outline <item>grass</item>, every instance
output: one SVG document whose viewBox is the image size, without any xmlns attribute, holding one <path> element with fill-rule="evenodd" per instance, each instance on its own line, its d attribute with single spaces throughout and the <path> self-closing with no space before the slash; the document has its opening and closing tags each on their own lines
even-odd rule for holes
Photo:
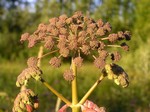
<svg viewBox="0 0 150 112">
<path fill-rule="evenodd" d="M 148 91 L 150 91 L 150 79 L 148 75 L 144 75 L 138 74 L 132 71 L 129 71 L 130 83 L 129 87 L 124 89 L 119 86 L 115 85 L 112 81 L 105 79 L 93 93 L 89 98 L 89 100 L 91 100 L 100 106 L 104 106 L 106 107 L 108 112 L 146 112 L 150 111 L 150 106 L 149 108 L 150 102 L 150 95 Z M 19 73 L 26 67 L 25 62 L 11 62 L 5 61 L 0 64 L 0 102 L 1 100 L 0 107 L 0 112 L 10 112 L 13 105 L 14 98 L 15 98 L 19 91 L 19 90 L 20 89 L 15 86 L 16 79 Z M 69 82 L 64 81 L 62 74 L 65 69 L 69 68 L 69 64 L 65 64 L 59 69 L 55 69 L 50 66 L 46 63 L 42 63 L 43 76 L 46 81 L 57 90 L 64 95 L 67 99 L 71 100 L 71 90 L 70 86 L 71 86 Z M 38 111 L 36 112 L 54 112 L 55 105 L 57 97 L 53 95 L 50 91 L 39 82 L 34 82 L 36 81 L 31 80 L 29 84 L 29 87 L 33 89 L 38 95 L 39 96 L 40 106 Z M 79 98 L 81 98 L 94 83 L 99 76 L 101 72 L 92 65 L 87 63 L 87 64 L 82 65 L 84 66 L 78 70 L 79 77 L 78 81 L 79 85 Z"/>
</svg>

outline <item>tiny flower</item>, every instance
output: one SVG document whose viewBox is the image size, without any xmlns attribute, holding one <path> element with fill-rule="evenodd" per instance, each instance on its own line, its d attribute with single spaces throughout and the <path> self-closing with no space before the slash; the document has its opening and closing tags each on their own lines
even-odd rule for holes
<svg viewBox="0 0 150 112">
<path fill-rule="evenodd" d="M 108 52 L 105 50 L 99 50 L 99 56 L 100 58 L 105 60 L 108 55 Z"/>
<path fill-rule="evenodd" d="M 61 66 L 61 62 L 60 58 L 55 57 L 51 58 L 51 60 L 49 62 L 50 66 L 51 64 L 52 66 L 57 68 Z"/>
<path fill-rule="evenodd" d="M 111 34 L 108 36 L 108 40 L 113 43 L 117 41 L 119 38 L 117 34 Z"/>
<path fill-rule="evenodd" d="M 49 22 L 51 25 L 55 25 L 58 20 L 59 19 L 55 17 L 50 19 L 49 18 Z"/>
<path fill-rule="evenodd" d="M 96 23 L 97 23 L 98 27 L 102 27 L 104 24 L 102 20 L 103 19 L 99 19 Z"/>
<path fill-rule="evenodd" d="M 37 67 L 38 60 L 37 57 L 30 57 L 27 61 L 27 63 L 28 67 Z"/>
<path fill-rule="evenodd" d="M 104 36 L 106 32 L 103 27 L 102 27 L 98 28 L 98 30 L 96 32 L 97 35 L 100 36 Z"/>
<path fill-rule="evenodd" d="M 105 64 L 106 64 L 104 59 L 103 59 L 99 57 L 94 60 L 94 64 L 97 68 L 101 69 L 104 68 Z"/>
<path fill-rule="evenodd" d="M 70 70 L 66 70 L 63 75 L 63 76 L 65 80 L 71 82 L 69 81 L 73 81 L 74 77 L 72 69 L 68 69 Z"/>
<path fill-rule="evenodd" d="M 81 67 L 82 65 L 83 59 L 81 57 L 77 57 L 73 60 L 74 62 L 77 67 Z"/>
<path fill-rule="evenodd" d="M 86 55 L 90 54 L 90 46 L 87 45 L 83 45 L 81 49 L 82 52 Z"/>
<path fill-rule="evenodd" d="M 59 52 L 63 57 L 68 57 L 69 53 L 69 49 L 64 47 L 65 48 L 61 48 Z"/>
<path fill-rule="evenodd" d="M 103 27 L 105 31 L 106 30 L 108 32 L 110 32 L 112 28 L 111 27 L 110 23 L 108 22 L 106 23 L 105 23 Z"/>
<path fill-rule="evenodd" d="M 50 50 L 54 47 L 54 43 L 55 44 L 53 39 L 51 38 L 53 37 L 47 37 L 45 40 L 45 42 L 44 47 Z"/>
<path fill-rule="evenodd" d="M 29 33 L 25 33 L 21 35 L 21 37 L 20 41 L 22 42 L 26 40 L 29 40 L 27 39 L 31 36 L 30 35 Z"/>
<path fill-rule="evenodd" d="M 99 43 L 97 40 L 92 40 L 91 39 L 90 44 L 91 49 L 94 49 L 98 47 Z"/>
</svg>

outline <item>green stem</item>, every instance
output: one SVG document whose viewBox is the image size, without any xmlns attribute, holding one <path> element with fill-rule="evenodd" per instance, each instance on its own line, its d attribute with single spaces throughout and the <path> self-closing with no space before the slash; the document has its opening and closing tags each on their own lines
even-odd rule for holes
<svg viewBox="0 0 150 112">
<path fill-rule="evenodd" d="M 73 71 L 74 77 L 74 79 L 71 84 L 72 84 L 72 112 L 80 112 L 80 106 L 76 106 L 78 103 L 78 96 L 77 83 L 77 68 L 73 60 L 72 58 L 72 60 L 71 67 Z"/>
<path fill-rule="evenodd" d="M 52 92 L 63 101 L 69 106 L 71 106 L 71 102 L 64 97 L 52 87 L 43 79 L 41 79 L 41 82 Z"/>
<path fill-rule="evenodd" d="M 100 76 L 99 80 L 97 80 L 94 84 L 88 91 L 80 101 L 79 104 L 82 105 L 83 105 L 83 104 L 91 94 L 95 89 L 100 82 L 101 82 L 104 77 L 102 76 Z"/>
</svg>

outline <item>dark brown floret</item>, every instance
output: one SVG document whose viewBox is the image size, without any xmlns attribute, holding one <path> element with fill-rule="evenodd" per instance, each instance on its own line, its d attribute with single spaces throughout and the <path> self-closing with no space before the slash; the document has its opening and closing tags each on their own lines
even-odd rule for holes
<svg viewBox="0 0 150 112">
<path fill-rule="evenodd" d="M 69 54 L 69 49 L 67 48 L 60 48 L 59 54 L 60 53 L 63 57 L 67 57 Z"/>
<path fill-rule="evenodd" d="M 125 36 L 123 32 L 121 31 L 120 31 L 116 34 L 118 34 L 119 40 L 121 40 L 125 38 Z"/>
<path fill-rule="evenodd" d="M 116 51 L 117 52 L 112 53 L 111 55 L 111 59 L 114 61 L 118 61 L 122 58 L 121 57 L 120 53 Z"/>
<path fill-rule="evenodd" d="M 28 39 L 30 36 L 30 34 L 29 33 L 25 33 L 21 35 L 21 37 L 20 41 L 22 42 L 28 40 Z"/>
<path fill-rule="evenodd" d="M 129 31 L 125 31 L 124 33 L 126 41 L 127 40 L 131 40 L 131 35 Z"/>
<path fill-rule="evenodd" d="M 105 64 L 105 60 L 99 57 L 94 60 L 94 64 L 97 68 L 102 69 L 103 69 L 106 63 Z"/>
<path fill-rule="evenodd" d="M 70 70 L 66 70 L 63 75 L 63 76 L 66 81 L 70 81 L 69 82 L 74 80 L 74 77 L 72 69 L 68 69 Z"/>
<path fill-rule="evenodd" d="M 61 59 L 56 57 L 54 57 L 50 59 L 49 64 L 52 65 L 52 66 L 57 68 L 61 66 Z"/>
<path fill-rule="evenodd" d="M 82 66 L 83 58 L 79 57 L 77 57 L 73 60 L 74 62 L 77 67 L 81 67 Z"/>
<path fill-rule="evenodd" d="M 38 61 L 37 57 L 30 57 L 27 61 L 28 68 L 29 67 L 36 67 L 38 62 Z"/>
<path fill-rule="evenodd" d="M 111 34 L 108 36 L 108 40 L 113 43 L 117 41 L 119 37 L 118 36 L 117 34 Z"/>
<path fill-rule="evenodd" d="M 129 47 L 125 42 L 121 44 L 121 48 L 126 51 L 129 51 Z"/>
</svg>

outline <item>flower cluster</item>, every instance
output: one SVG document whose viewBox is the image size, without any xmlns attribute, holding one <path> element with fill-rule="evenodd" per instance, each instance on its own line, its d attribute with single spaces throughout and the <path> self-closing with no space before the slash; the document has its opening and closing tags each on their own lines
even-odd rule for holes
<svg viewBox="0 0 150 112">
<path fill-rule="evenodd" d="M 104 77 L 105 76 L 109 77 L 108 78 L 108 79 L 113 80 L 114 80 L 114 81 L 117 85 L 121 85 L 123 88 L 128 86 L 129 85 L 129 81 L 127 73 L 123 70 L 123 68 L 116 64 L 112 63 L 113 64 L 107 64 L 103 70 Z"/>
<path fill-rule="evenodd" d="M 63 15 L 49 19 L 49 23 L 47 24 L 41 23 L 33 34 L 25 33 L 22 35 L 20 40 L 21 42 L 26 41 L 28 41 L 28 47 L 30 48 L 34 46 L 38 43 L 42 43 L 45 48 L 51 51 L 56 50 L 58 50 L 58 57 L 52 57 L 49 63 L 53 66 L 56 67 L 60 67 L 61 63 L 61 57 L 67 57 L 69 56 L 74 57 L 75 63 L 79 68 L 82 64 L 83 60 L 80 54 L 93 56 L 93 50 L 95 54 L 96 51 L 98 53 L 97 54 L 94 59 L 94 63 L 96 67 L 100 68 L 104 68 L 106 64 L 106 59 L 110 54 L 112 61 L 118 61 L 121 57 L 118 52 L 112 53 L 107 52 L 107 47 L 119 47 L 127 51 L 129 50 L 129 46 L 124 42 L 119 45 L 115 45 L 116 42 L 123 40 L 127 41 L 130 40 L 130 34 L 129 30 L 124 32 L 120 31 L 116 33 L 110 33 L 111 29 L 111 25 L 107 22 L 105 23 L 100 19 L 96 21 L 88 16 L 84 16 L 80 11 L 74 13 L 71 17 L 66 16 L 68 15 Z"/>
<path fill-rule="evenodd" d="M 14 102 L 14 106 L 12 111 L 15 112 L 24 112 L 25 111 L 29 112 L 33 112 L 34 109 L 38 108 L 38 101 L 37 97 L 33 91 L 29 89 L 24 89 L 26 90 L 21 91 L 17 96 Z"/>
<path fill-rule="evenodd" d="M 40 68 L 38 66 L 37 68 L 38 59 L 35 57 L 30 57 L 27 61 L 27 65 L 29 66 L 20 73 L 20 74 L 17 78 L 16 84 L 18 88 L 19 87 L 20 87 L 24 85 L 26 86 L 30 78 L 34 78 L 36 80 L 41 80 L 42 77 L 41 76 L 42 72 Z"/>
</svg>

